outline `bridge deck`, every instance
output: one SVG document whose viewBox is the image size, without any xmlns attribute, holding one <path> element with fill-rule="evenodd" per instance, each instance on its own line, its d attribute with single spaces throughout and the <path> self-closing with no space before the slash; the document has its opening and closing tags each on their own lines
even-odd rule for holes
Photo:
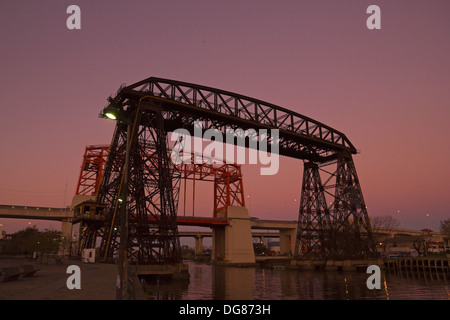
<svg viewBox="0 0 450 320">
<path fill-rule="evenodd" d="M 0 205 L 0 218 L 32 219 L 62 221 L 73 217 L 73 208 L 59 208 L 43 207 L 29 206 L 7 205 Z"/>
<path fill-rule="evenodd" d="M 0 205 L 0 218 L 28 219 L 62 221 L 73 218 L 73 214 L 74 212 L 72 208 L 61 208 L 43 207 L 31 206 L 9 205 Z M 190 226 L 213 227 L 229 225 L 229 220 L 222 218 L 203 217 L 181 216 L 177 216 L 177 222 L 179 226 Z M 297 221 L 270 220 L 265 220 L 257 218 L 251 218 L 251 229 L 291 229 L 297 227 Z M 434 232 L 428 233 L 418 230 L 379 228 L 375 228 L 372 230 L 376 233 L 385 234 L 403 234 L 417 236 L 423 235 L 425 233 L 431 236 L 438 236 L 441 234 Z"/>
</svg>

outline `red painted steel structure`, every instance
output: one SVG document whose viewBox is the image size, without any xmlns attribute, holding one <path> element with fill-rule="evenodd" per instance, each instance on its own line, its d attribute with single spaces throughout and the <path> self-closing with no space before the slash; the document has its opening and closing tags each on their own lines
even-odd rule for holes
<svg viewBox="0 0 450 320">
<path fill-rule="evenodd" d="M 203 163 L 195 163 L 197 155 L 191 152 L 191 159 L 185 163 L 174 165 L 174 168 L 182 173 L 182 179 L 187 180 L 193 180 L 195 189 L 195 181 L 210 181 L 214 182 L 214 206 L 213 217 L 217 217 L 219 212 L 223 212 L 226 218 L 228 206 L 241 206 L 245 207 L 245 200 L 243 186 L 241 165 L 224 163 L 224 164 L 214 163 L 213 159 L 204 159 Z M 76 195 L 91 195 L 96 196 L 98 192 L 105 164 L 108 158 L 109 146 L 103 145 L 88 145 L 85 149 L 79 178 L 76 191 Z M 184 190 L 186 192 L 186 182 Z M 184 198 L 186 200 L 186 193 Z M 149 153 L 144 150 L 143 152 Z"/>
<path fill-rule="evenodd" d="M 109 151 L 109 146 L 101 145 L 89 145 L 91 146 L 86 146 L 84 154 L 80 173 L 76 190 L 76 195 L 97 195 L 103 173 L 105 163 L 106 163 Z"/>
</svg>

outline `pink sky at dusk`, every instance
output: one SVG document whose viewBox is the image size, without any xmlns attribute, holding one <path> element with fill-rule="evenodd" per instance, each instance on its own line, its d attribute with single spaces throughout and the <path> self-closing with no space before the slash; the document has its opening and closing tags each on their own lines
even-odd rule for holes
<svg viewBox="0 0 450 320">
<path fill-rule="evenodd" d="M 428 227 L 438 231 L 439 221 L 450 218 L 450 172 L 447 165 L 450 154 L 450 5 L 449 0 L 419 1 L 345 0 L 339 1 L 155 1 L 16 1 L 0 2 L 0 109 L 0 204 L 8 204 L 62 207 L 70 203 L 75 190 L 85 145 L 109 144 L 115 123 L 97 117 L 108 96 L 114 95 L 122 83 L 131 84 L 151 76 L 196 83 L 246 95 L 290 109 L 317 120 L 345 133 L 360 152 L 354 159 L 370 216 L 393 215 L 407 228 L 420 229 Z M 301 161 L 282 157 L 278 175 L 261 177 L 257 166 L 243 165 L 244 187 L 251 216 L 267 219 L 297 220 L 303 166 Z M 212 184 L 204 182 L 196 192 L 196 215 L 210 216 L 212 211 Z M 81 9 L 81 30 L 68 30 L 66 7 L 76 3 Z M 366 8 L 374 3 L 381 8 L 381 30 L 368 30 Z M 14 232 L 28 226 L 28 220 L 0 219 L 1 229 Z M 56 222 L 30 221 L 40 228 L 59 228 Z"/>
</svg>

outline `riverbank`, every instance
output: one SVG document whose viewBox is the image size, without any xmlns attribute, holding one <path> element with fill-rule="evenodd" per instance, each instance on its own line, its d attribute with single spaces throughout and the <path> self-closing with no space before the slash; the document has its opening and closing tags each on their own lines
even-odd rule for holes
<svg viewBox="0 0 450 320">
<path fill-rule="evenodd" d="M 116 297 L 117 266 L 108 264 L 95 264 L 83 263 L 77 260 L 64 260 L 61 264 L 51 263 L 45 264 L 33 263 L 28 259 L 23 258 L 19 259 L 10 258 L 12 259 L 0 259 L 0 268 L 33 264 L 39 270 L 31 277 L 20 277 L 16 280 L 9 282 L 0 283 L 0 300 L 114 300 Z M 76 265 L 80 267 L 81 273 L 81 289 L 67 289 L 66 282 L 71 273 L 67 274 L 67 267 L 70 265 Z M 147 299 L 140 283 L 136 283 L 135 299 L 142 300 Z"/>
</svg>

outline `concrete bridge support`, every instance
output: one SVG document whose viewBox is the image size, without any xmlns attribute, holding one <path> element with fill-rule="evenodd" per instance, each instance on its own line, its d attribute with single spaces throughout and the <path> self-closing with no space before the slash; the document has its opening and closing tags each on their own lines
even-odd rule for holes
<svg viewBox="0 0 450 320">
<path fill-rule="evenodd" d="M 72 240 L 72 218 L 65 218 L 63 219 L 62 220 L 61 229 L 62 237 L 67 240 Z"/>
<path fill-rule="evenodd" d="M 69 244 L 72 240 L 72 228 L 73 230 L 72 218 L 64 218 L 60 221 L 62 221 L 61 226 L 61 232 L 63 241 L 61 243 L 57 254 L 62 256 L 68 253 L 70 253 L 70 246 Z"/>
<path fill-rule="evenodd" d="M 195 237 L 195 245 L 194 252 L 195 256 L 200 255 L 203 253 L 203 236 L 198 235 L 198 236 Z"/>
<path fill-rule="evenodd" d="M 298 229 L 295 228 L 291 229 L 280 229 L 280 254 L 283 255 L 294 255 L 296 236 L 297 230 Z"/>
<path fill-rule="evenodd" d="M 255 264 L 255 258 L 252 237 L 250 219 L 248 214 L 248 210 L 244 207 L 228 206 L 228 215 L 229 225 L 222 227 L 217 227 L 213 228 L 212 237 L 212 244 L 213 246 L 211 259 L 216 263 L 233 265 L 234 264 Z"/>
</svg>

